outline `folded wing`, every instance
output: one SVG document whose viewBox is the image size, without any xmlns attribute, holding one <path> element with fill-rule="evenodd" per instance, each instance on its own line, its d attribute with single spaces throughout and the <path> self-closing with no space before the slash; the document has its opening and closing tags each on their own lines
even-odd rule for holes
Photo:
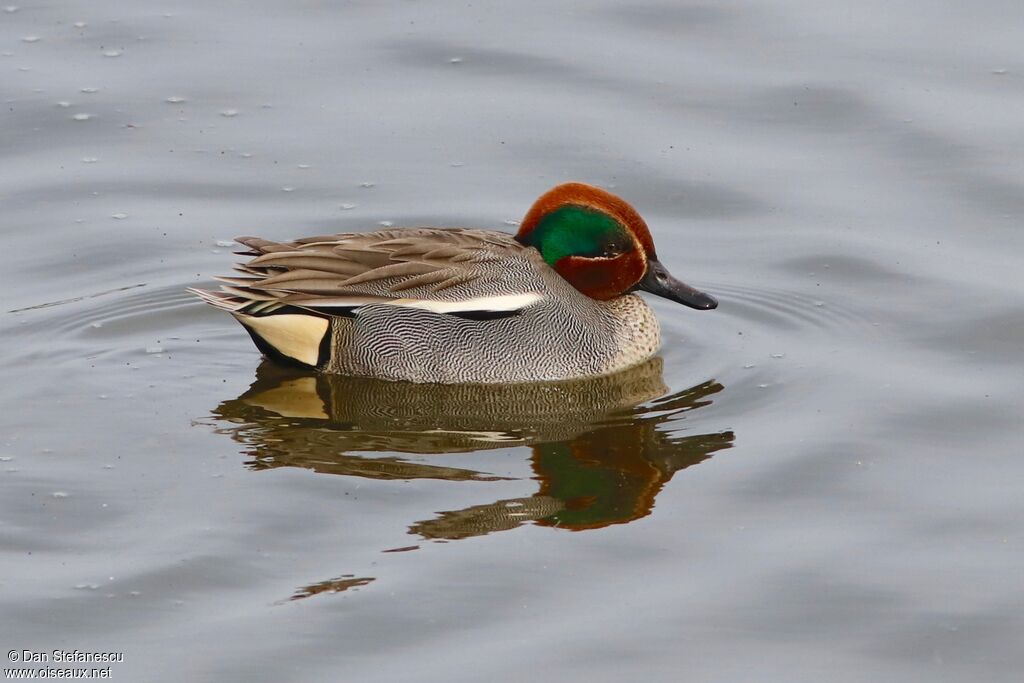
<svg viewBox="0 0 1024 683">
<path fill-rule="evenodd" d="M 192 290 L 205 301 L 233 313 L 254 316 L 281 314 L 295 308 L 342 316 L 370 303 L 431 310 L 439 313 L 476 314 L 491 312 L 514 312 L 537 301 L 543 295 L 509 276 L 509 260 L 531 258 L 527 251 L 508 234 L 488 231 L 453 229 L 402 229 L 315 237 L 282 243 L 253 237 L 236 238 L 247 250 L 239 253 L 253 258 L 237 266 L 238 276 L 217 278 L 224 283 L 219 291 Z"/>
</svg>

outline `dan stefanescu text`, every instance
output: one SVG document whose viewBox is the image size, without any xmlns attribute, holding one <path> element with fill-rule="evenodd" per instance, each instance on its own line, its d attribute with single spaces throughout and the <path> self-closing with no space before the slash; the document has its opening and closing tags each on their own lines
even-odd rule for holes
<svg viewBox="0 0 1024 683">
<path fill-rule="evenodd" d="M 49 652 L 43 651 L 35 651 L 26 649 L 21 651 L 21 662 L 28 662 L 52 663 L 71 662 L 77 663 L 92 662 L 104 663 L 111 662 L 124 662 L 124 652 L 101 652 L 55 649 Z"/>
</svg>

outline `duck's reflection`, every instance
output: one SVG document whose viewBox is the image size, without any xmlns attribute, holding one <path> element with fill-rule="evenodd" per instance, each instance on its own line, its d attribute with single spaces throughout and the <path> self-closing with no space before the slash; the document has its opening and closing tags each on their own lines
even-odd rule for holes
<svg viewBox="0 0 1024 683">
<path fill-rule="evenodd" d="M 509 529 L 527 522 L 573 530 L 593 529 L 634 520 L 649 514 L 657 494 L 675 472 L 695 464 L 732 445 L 734 436 L 731 431 L 686 436 L 680 415 L 710 403 L 723 386 L 713 380 L 667 396 L 661 373 L 662 360 L 658 358 L 615 375 L 581 381 L 525 385 L 419 385 L 357 378 L 299 373 L 264 362 L 258 369 L 256 380 L 241 397 L 223 403 L 213 412 L 222 422 L 221 429 L 246 446 L 251 468 L 301 467 L 322 473 L 382 479 L 430 478 L 459 481 L 483 481 L 501 479 L 479 471 L 410 461 L 397 455 L 370 457 L 356 453 L 378 452 L 426 454 L 464 452 L 511 446 L 529 446 L 531 464 L 540 488 L 534 495 L 440 513 L 434 518 L 413 523 L 409 532 L 426 539 L 453 540 Z"/>
</svg>

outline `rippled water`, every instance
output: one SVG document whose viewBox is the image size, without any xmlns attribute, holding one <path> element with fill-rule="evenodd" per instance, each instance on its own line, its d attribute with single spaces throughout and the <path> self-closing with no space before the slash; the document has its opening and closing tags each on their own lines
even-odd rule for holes
<svg viewBox="0 0 1024 683">
<path fill-rule="evenodd" d="M 0 228 L 4 247 L 0 469 L 0 644 L 8 649 L 124 651 L 113 680 L 675 680 L 712 681 L 1017 680 L 1024 665 L 1022 386 L 1024 211 L 1024 20 L 1019 3 L 818 3 L 792 2 L 712 3 L 27 3 L 0 13 Z M 633 202 L 650 223 L 662 259 L 679 277 L 719 297 L 719 310 L 702 314 L 655 300 L 666 340 L 660 359 L 611 379 L 523 389 L 451 390 L 292 374 L 262 363 L 241 327 L 183 291 L 229 269 L 234 234 L 280 238 L 406 224 L 477 226 L 510 230 L 539 192 L 568 178 L 602 184 Z"/>
</svg>

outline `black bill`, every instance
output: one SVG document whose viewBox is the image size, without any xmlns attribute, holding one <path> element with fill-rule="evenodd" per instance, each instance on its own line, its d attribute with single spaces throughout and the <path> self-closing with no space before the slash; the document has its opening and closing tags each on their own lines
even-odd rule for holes
<svg viewBox="0 0 1024 683">
<path fill-rule="evenodd" d="M 718 304 L 716 299 L 674 278 L 658 260 L 654 259 L 649 261 L 646 276 L 636 285 L 637 289 L 654 294 L 696 309 L 705 310 L 715 309 Z"/>
</svg>

